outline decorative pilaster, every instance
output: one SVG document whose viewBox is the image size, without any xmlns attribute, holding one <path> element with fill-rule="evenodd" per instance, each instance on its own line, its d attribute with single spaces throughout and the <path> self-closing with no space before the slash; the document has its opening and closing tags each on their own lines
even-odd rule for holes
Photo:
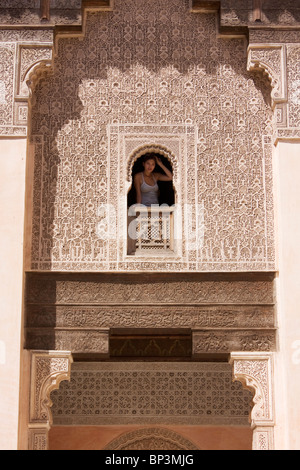
<svg viewBox="0 0 300 470">
<path fill-rule="evenodd" d="M 231 363 L 233 366 L 233 374 L 234 380 L 241 382 L 245 388 L 254 392 L 253 407 L 250 418 L 253 431 L 253 450 L 274 450 L 274 423 L 273 386 L 273 365 L 272 354 L 261 353 L 242 353 L 238 352 L 231 354 Z"/>
<path fill-rule="evenodd" d="M 52 418 L 50 410 L 52 403 L 50 397 L 51 392 L 59 388 L 60 383 L 64 380 L 70 380 L 72 357 L 71 353 L 67 351 L 31 351 L 31 368 L 30 391 L 30 405 L 29 428 L 29 441 L 28 446 L 29 450 L 48 450 L 48 432 L 52 422 Z"/>
<path fill-rule="evenodd" d="M 287 103 L 288 99 L 287 84 L 286 48 L 284 44 L 282 44 L 250 44 L 248 48 L 248 61 L 247 70 L 249 71 L 262 70 L 269 78 L 271 82 L 272 90 L 271 96 L 272 100 L 272 104 L 274 108 L 277 104 Z"/>
</svg>

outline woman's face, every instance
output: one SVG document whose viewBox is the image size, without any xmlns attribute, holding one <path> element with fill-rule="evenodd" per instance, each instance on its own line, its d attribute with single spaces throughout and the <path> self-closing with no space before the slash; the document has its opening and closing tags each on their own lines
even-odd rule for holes
<svg viewBox="0 0 300 470">
<path fill-rule="evenodd" d="M 144 168 L 146 173 L 151 173 L 153 172 L 156 165 L 156 164 L 155 160 L 151 159 L 150 159 L 145 162 L 144 163 Z"/>
</svg>

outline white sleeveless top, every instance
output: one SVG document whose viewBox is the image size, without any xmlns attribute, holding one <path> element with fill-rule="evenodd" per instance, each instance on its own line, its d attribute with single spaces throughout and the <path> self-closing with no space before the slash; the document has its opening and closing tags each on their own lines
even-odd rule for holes
<svg viewBox="0 0 300 470">
<path fill-rule="evenodd" d="M 159 188 L 156 180 L 155 179 L 153 174 L 152 173 L 153 180 L 155 184 L 153 185 L 148 185 L 144 180 L 144 176 L 142 172 L 141 196 L 142 196 L 141 204 L 145 205 L 146 206 L 150 206 L 155 204 L 159 204 L 158 195 L 159 197 Z"/>
</svg>

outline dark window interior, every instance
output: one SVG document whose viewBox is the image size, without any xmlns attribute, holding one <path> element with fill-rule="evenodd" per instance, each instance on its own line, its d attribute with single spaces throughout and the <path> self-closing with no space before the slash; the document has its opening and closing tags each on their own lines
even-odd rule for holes
<svg viewBox="0 0 300 470">
<path fill-rule="evenodd" d="M 175 202 L 175 195 L 173 187 L 173 182 L 171 181 L 169 182 L 158 182 L 159 190 L 160 188 L 159 204 L 166 204 L 172 206 Z M 128 207 L 136 203 L 136 193 L 133 182 L 134 175 L 139 172 L 143 172 L 143 155 L 137 159 L 133 167 L 132 174 L 132 185 L 129 191 L 128 196 Z M 162 155 L 157 153 L 152 154 L 161 159 L 162 163 L 172 172 L 172 166 L 168 159 Z M 164 174 L 163 170 L 158 166 L 156 165 L 154 172 L 159 172 Z"/>
</svg>

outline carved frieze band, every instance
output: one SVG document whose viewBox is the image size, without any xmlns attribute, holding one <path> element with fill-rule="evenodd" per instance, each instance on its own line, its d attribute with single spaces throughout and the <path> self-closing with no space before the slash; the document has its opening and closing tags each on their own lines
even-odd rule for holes
<svg viewBox="0 0 300 470">
<path fill-rule="evenodd" d="M 231 363 L 233 366 L 233 374 L 234 380 L 240 381 L 246 389 L 252 390 L 255 393 L 253 401 L 254 404 L 251 415 L 251 423 L 253 430 L 253 450 L 272 450 L 274 447 L 274 437 L 273 428 L 275 423 L 273 397 L 273 358 L 272 354 L 246 353 L 231 353 Z"/>
<path fill-rule="evenodd" d="M 91 352 L 105 355 L 109 354 L 109 329 L 116 329 L 187 329 L 193 331 L 193 352 L 195 356 L 208 352 L 223 353 L 236 350 L 247 351 L 274 351 L 276 347 L 276 330 L 274 320 L 274 298 L 272 276 L 260 275 L 243 277 L 226 275 L 222 276 L 192 275 L 187 274 L 167 276 L 162 274 L 144 275 L 108 275 L 103 274 L 85 275 L 40 275 L 31 273 L 27 275 L 26 328 L 26 349 L 65 349 L 85 353 Z"/>
<path fill-rule="evenodd" d="M 52 391 L 58 389 L 61 382 L 65 380 L 70 380 L 72 357 L 71 353 L 67 351 L 31 351 L 31 368 L 30 391 L 29 433 L 29 450 L 47 450 L 48 442 L 48 431 L 52 422 L 52 418 L 50 410 L 52 403 L 50 397 Z"/>
<path fill-rule="evenodd" d="M 94 353 L 103 357 L 108 356 L 109 352 L 109 330 L 93 328 L 44 328 L 34 328 L 27 330 L 27 348 L 38 348 L 46 351 L 50 347 L 57 351 L 67 349 L 72 350 L 72 353 Z"/>
<path fill-rule="evenodd" d="M 208 331 L 197 331 L 193 332 L 193 354 L 196 358 L 198 354 L 213 353 L 227 353 L 234 350 L 247 351 L 276 351 L 276 329 L 264 330 L 248 330 L 218 329 Z"/>
</svg>

